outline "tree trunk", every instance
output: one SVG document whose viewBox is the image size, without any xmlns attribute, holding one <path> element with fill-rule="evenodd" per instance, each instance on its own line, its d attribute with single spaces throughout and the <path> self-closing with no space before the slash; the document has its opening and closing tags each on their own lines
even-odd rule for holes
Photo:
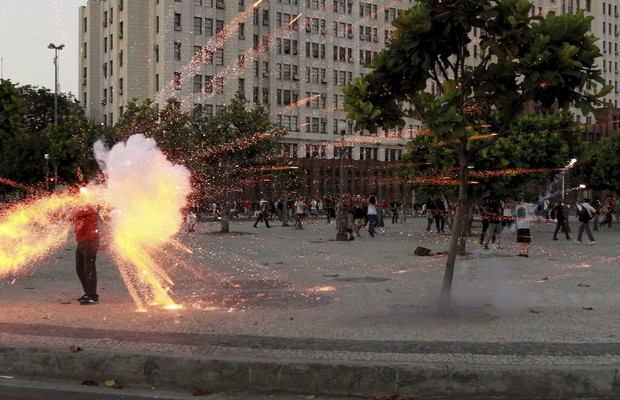
<svg viewBox="0 0 620 400">
<path fill-rule="evenodd" d="M 285 187 L 285 191 L 283 207 L 282 218 L 282 225 L 283 227 L 287 227 L 289 226 L 288 219 L 288 190 L 286 184 Z"/>
<path fill-rule="evenodd" d="M 221 221 L 220 233 L 230 233 L 229 222 L 228 217 L 222 216 L 223 217 L 219 220 Z"/>
<path fill-rule="evenodd" d="M 459 245 L 459 255 L 466 255 L 466 249 L 467 239 L 471 234 L 471 228 L 473 217 L 473 204 L 469 201 L 464 205 L 464 209 L 467 210 L 466 215 L 463 216 L 462 230 L 462 234 Z"/>
<path fill-rule="evenodd" d="M 464 221 L 467 217 L 468 197 L 468 154 L 466 149 L 467 141 L 463 140 L 460 144 L 459 151 L 459 164 L 460 168 L 459 175 L 459 194 L 454 221 L 454 226 L 451 232 L 451 237 L 446 264 L 441 292 L 440 294 L 439 305 L 440 312 L 448 312 L 452 309 L 451 293 L 456 257 L 459 251 L 459 243 L 466 239 L 463 235 Z"/>
</svg>

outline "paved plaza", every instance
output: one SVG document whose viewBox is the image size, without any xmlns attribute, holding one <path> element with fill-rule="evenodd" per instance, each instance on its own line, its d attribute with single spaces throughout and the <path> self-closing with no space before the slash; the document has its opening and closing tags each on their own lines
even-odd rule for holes
<svg viewBox="0 0 620 400">
<path fill-rule="evenodd" d="M 454 315 L 438 314 L 436 305 L 445 265 L 450 235 L 425 231 L 426 219 L 410 217 L 405 224 L 386 223 L 374 240 L 363 230 L 363 236 L 347 242 L 336 241 L 336 227 L 323 219 L 309 220 L 302 230 L 294 230 L 278 221 L 252 228 L 253 221 L 232 221 L 230 234 L 219 234 L 218 222 L 199 222 L 196 233 L 179 233 L 179 238 L 193 253 L 172 248 L 162 261 L 174 282 L 172 297 L 185 308 L 173 311 L 153 307 L 138 313 L 113 261 L 104 249 L 98 256 L 100 305 L 81 306 L 74 300 L 83 293 L 73 267 L 75 244 L 70 238 L 68 244 L 22 276 L 0 281 L 0 375 L 98 381 L 114 378 L 128 386 L 150 386 L 189 392 L 198 389 L 260 393 L 280 392 L 369 397 L 403 395 L 419 398 L 545 398 L 620 398 L 620 224 L 594 232 L 597 244 L 588 246 L 563 239 L 552 241 L 555 224 L 542 222 L 534 227 L 530 258 L 520 257 L 514 233 L 505 234 L 501 249 L 481 250 L 477 236 L 470 237 L 467 256 L 457 258 L 453 287 Z M 413 255 L 418 245 L 432 250 L 430 257 Z M 570 221 L 575 239 L 577 222 Z M 71 353 L 73 344 L 82 350 Z"/>
</svg>

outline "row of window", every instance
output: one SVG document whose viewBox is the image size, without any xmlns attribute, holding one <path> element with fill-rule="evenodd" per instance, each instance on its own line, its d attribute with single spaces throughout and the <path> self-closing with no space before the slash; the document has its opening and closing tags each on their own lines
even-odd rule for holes
<svg viewBox="0 0 620 400">
<path fill-rule="evenodd" d="M 302 147 L 305 151 L 300 155 L 306 158 L 321 159 L 327 158 L 327 144 L 306 144 Z M 379 151 L 379 147 L 360 147 L 359 156 L 359 160 L 378 160 Z M 349 146 L 342 147 L 334 146 L 333 149 L 333 157 L 337 159 L 341 157 L 341 156 L 346 159 L 352 159 L 353 147 Z M 392 149 L 384 148 L 384 161 L 400 161 L 404 150 L 398 149 Z M 301 145 L 295 144 L 291 144 L 288 150 L 285 150 L 285 156 L 296 158 L 300 156 L 299 151 Z M 353 173 L 359 176 L 361 172 L 358 170 Z M 282 123 L 283 128 L 287 126 Z M 287 116 L 278 116 L 282 118 Z"/>
<path fill-rule="evenodd" d="M 215 94 L 224 94 L 224 76 L 216 76 L 216 77 L 205 75 L 203 80 L 203 75 L 194 75 L 193 90 L 196 93 L 202 92 L 201 93 L 211 94 L 215 92 Z M 176 72 L 174 78 L 175 88 L 180 89 L 181 85 L 181 74 Z"/>
<path fill-rule="evenodd" d="M 199 46 L 194 46 L 194 57 L 198 56 L 200 61 L 208 65 L 212 65 L 215 53 L 215 65 L 224 66 L 224 49 L 218 49 L 214 52 L 207 50 L 203 47 Z M 326 45 L 312 42 L 306 42 L 306 58 L 322 59 L 326 59 Z M 291 54 L 296 55 L 298 43 L 296 40 L 282 39 L 278 38 L 276 42 L 276 50 L 278 54 Z M 353 48 L 342 46 L 333 46 L 333 61 L 346 62 L 353 63 Z M 373 57 L 378 53 L 374 51 L 359 49 L 359 63 L 363 65 L 370 64 Z M 174 58 L 177 62 L 182 60 L 182 43 L 178 42 L 174 42 Z M 159 45 L 154 45 L 154 57 L 156 62 L 159 62 Z M 268 62 L 264 62 L 265 68 L 264 75 L 268 77 L 269 71 Z M 267 38 L 267 42 L 262 44 L 266 47 L 266 51 L 270 49 L 269 43 Z M 239 67 L 244 67 L 244 57 L 241 57 Z M 291 77 L 283 79 L 290 80 L 295 80 Z M 255 76 L 258 76 L 258 72 L 255 68 Z M 297 72 L 292 72 L 294 76 Z M 255 35 L 256 40 L 258 35 Z"/>
<path fill-rule="evenodd" d="M 294 30 L 298 30 L 299 19 L 300 15 L 296 15 L 288 13 L 284 13 L 276 12 L 276 23 L 278 28 L 285 28 Z M 306 32 L 313 34 L 327 35 L 326 23 L 326 19 L 306 17 L 305 22 Z M 262 25 L 269 26 L 269 10 L 262 10 L 254 9 L 253 18 L 254 25 L 259 25 L 259 15 L 262 15 Z M 371 14 L 366 14 L 370 10 L 374 10 L 373 17 L 376 20 L 377 12 L 377 5 L 360 3 L 360 17 L 371 16 Z M 202 17 L 194 16 L 194 34 L 198 35 L 202 35 L 203 30 Z M 174 13 L 173 20 L 174 31 L 182 31 L 182 13 Z M 388 8 L 384 10 L 385 12 L 385 22 L 391 22 L 396 18 L 398 10 L 394 8 Z M 213 18 L 204 18 L 205 22 L 205 32 L 208 37 L 213 35 Z M 333 26 L 334 36 L 346 37 L 342 35 L 343 30 L 342 27 L 343 23 L 334 20 Z M 345 24 L 347 27 L 347 36 L 352 38 L 352 24 Z M 156 18 L 156 32 L 159 33 L 159 15 Z"/>
<path fill-rule="evenodd" d="M 613 5 L 613 15 L 612 12 L 612 3 L 608 3 L 602 2 L 602 11 L 603 15 L 606 15 L 618 17 L 619 15 L 618 11 L 618 7 L 617 5 Z M 590 11 L 591 6 L 591 2 L 590 0 L 586 0 L 586 11 Z M 579 6 L 579 0 L 577 0 L 578 2 L 577 8 L 581 8 Z"/>
<path fill-rule="evenodd" d="M 200 6 L 213 7 L 214 5 L 214 1 L 212 0 L 194 0 L 194 5 L 196 6 Z M 225 8 L 224 1 L 225 0 L 216 0 L 215 3 L 216 8 L 224 9 Z M 239 6 L 239 7 L 243 7 L 244 3 L 244 0 L 238 0 Z M 181 2 L 181 0 L 176 0 L 177 2 Z"/>
</svg>

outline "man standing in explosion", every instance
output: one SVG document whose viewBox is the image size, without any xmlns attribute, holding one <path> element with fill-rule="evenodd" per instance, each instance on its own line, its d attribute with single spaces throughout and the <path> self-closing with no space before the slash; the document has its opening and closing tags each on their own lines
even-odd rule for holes
<svg viewBox="0 0 620 400">
<path fill-rule="evenodd" d="M 82 285 L 85 294 L 76 300 L 82 305 L 88 305 L 97 304 L 99 299 L 97 292 L 96 256 L 99 248 L 99 230 L 97 220 L 97 213 L 95 209 L 92 205 L 84 205 L 76 210 L 73 215 L 72 219 L 75 223 L 75 238 L 77 242 L 76 255 L 76 271 Z"/>
</svg>

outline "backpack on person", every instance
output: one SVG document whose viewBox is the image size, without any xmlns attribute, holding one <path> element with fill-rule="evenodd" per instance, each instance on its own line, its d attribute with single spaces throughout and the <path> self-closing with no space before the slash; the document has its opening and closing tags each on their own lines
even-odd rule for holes
<svg viewBox="0 0 620 400">
<path fill-rule="evenodd" d="M 581 222 L 586 223 L 590 221 L 592 217 L 589 211 L 585 206 L 581 205 L 581 207 L 578 213 L 578 220 Z"/>
</svg>

